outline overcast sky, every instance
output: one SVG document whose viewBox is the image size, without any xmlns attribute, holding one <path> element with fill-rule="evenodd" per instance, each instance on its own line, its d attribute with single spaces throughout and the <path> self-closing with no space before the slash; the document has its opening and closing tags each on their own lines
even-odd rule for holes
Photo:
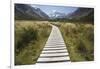
<svg viewBox="0 0 100 69">
<path fill-rule="evenodd" d="M 70 13 L 75 11 L 76 9 L 77 11 L 77 7 L 73 7 L 63 6 L 56 6 L 44 5 L 30 5 L 36 8 L 39 8 L 48 15 L 50 16 L 51 13 L 56 12 L 65 13 L 66 15 Z"/>
</svg>

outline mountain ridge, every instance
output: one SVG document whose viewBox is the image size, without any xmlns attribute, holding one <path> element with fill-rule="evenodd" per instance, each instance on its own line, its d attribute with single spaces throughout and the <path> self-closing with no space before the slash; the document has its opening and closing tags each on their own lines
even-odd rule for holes
<svg viewBox="0 0 100 69">
<path fill-rule="evenodd" d="M 29 6 L 31 5 L 25 4 L 15 4 L 15 19 L 20 20 L 27 19 L 25 20 L 29 19 L 32 20 L 30 19 L 37 20 L 45 20 L 49 19 L 49 16 L 46 14 L 40 9 L 39 8 L 35 9 L 36 8 Z"/>
</svg>

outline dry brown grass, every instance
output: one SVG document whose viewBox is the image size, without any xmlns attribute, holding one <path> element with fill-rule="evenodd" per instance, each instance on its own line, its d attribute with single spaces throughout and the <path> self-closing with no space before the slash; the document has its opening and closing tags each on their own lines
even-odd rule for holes
<svg viewBox="0 0 100 69">
<path fill-rule="evenodd" d="M 55 25 L 59 27 L 61 31 L 65 42 L 68 49 L 69 54 L 71 59 L 71 61 L 76 61 L 74 62 L 81 61 L 90 61 L 94 60 L 94 26 L 92 24 L 88 23 L 89 24 L 79 23 L 67 23 L 61 22 L 63 23 L 57 23 L 59 24 L 55 23 L 52 23 Z"/>
<path fill-rule="evenodd" d="M 15 21 L 15 65 L 31 64 L 37 63 L 36 62 L 44 46 L 46 41 L 48 38 L 51 31 L 51 25 L 50 27 L 49 23 L 41 21 L 42 22 L 38 21 L 40 22 L 36 21 Z"/>
</svg>

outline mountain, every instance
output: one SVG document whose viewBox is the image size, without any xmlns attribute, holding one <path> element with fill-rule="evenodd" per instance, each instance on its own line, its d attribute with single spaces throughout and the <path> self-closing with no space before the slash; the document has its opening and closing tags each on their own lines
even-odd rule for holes
<svg viewBox="0 0 100 69">
<path fill-rule="evenodd" d="M 66 14 L 64 13 L 59 12 L 55 12 L 50 14 L 52 16 L 49 16 L 53 19 L 60 18 L 63 19 L 61 18 L 66 18 Z"/>
<path fill-rule="evenodd" d="M 30 5 L 26 4 L 15 4 L 15 19 L 16 19 L 20 20 L 18 19 L 22 20 L 20 19 L 25 20 L 29 19 L 32 20 L 45 20 L 49 19 L 49 16 L 42 11 L 41 9 L 32 7 Z"/>
<path fill-rule="evenodd" d="M 92 8 L 79 8 L 74 12 L 72 13 L 67 16 L 68 17 L 71 19 L 78 20 L 80 20 L 83 21 L 81 20 L 86 21 L 94 21 L 94 9 Z"/>
</svg>

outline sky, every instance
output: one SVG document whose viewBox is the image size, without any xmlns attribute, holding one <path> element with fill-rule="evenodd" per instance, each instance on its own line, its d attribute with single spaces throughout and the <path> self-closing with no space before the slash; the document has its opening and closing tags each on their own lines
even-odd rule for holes
<svg viewBox="0 0 100 69">
<path fill-rule="evenodd" d="M 66 14 L 66 15 L 70 13 L 75 11 L 76 9 L 77 11 L 77 7 L 73 7 L 65 6 L 56 6 L 44 5 L 37 5 L 33 4 L 30 6 L 37 8 L 39 8 L 48 15 L 50 16 L 51 13 L 58 12 Z"/>
</svg>

